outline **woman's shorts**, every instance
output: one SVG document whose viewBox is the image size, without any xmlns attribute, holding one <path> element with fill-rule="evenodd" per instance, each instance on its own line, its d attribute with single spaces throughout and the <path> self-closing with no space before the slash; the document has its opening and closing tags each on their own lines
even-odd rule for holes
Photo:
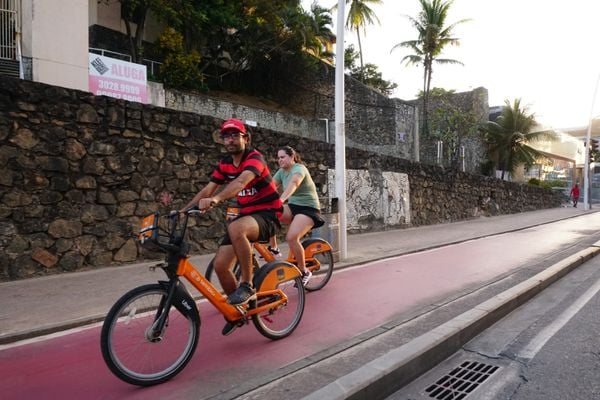
<svg viewBox="0 0 600 400">
<path fill-rule="evenodd" d="M 312 229 L 318 228 L 324 225 L 325 221 L 321 216 L 320 212 L 318 209 L 306 206 L 296 205 L 292 204 L 288 204 L 288 205 L 293 216 L 300 214 L 306 215 L 312 219 L 314 223 Z"/>
<path fill-rule="evenodd" d="M 259 236 L 258 241 L 264 242 L 268 242 L 271 237 L 278 233 L 281 228 L 281 226 L 276 214 L 274 211 L 259 211 L 250 214 L 240 215 L 230 222 L 230 224 L 240 218 L 247 217 L 251 217 L 255 219 L 259 227 Z M 227 231 L 220 244 L 221 245 L 229 245 L 232 243 Z"/>
</svg>

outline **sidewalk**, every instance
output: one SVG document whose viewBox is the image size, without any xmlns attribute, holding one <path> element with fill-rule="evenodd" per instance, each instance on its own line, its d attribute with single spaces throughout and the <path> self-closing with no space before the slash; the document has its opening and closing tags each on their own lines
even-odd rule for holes
<svg viewBox="0 0 600 400">
<path fill-rule="evenodd" d="M 148 262 L 38 278 L 11 282 L 0 283 L 0 302 L 3 306 L 0 312 L 0 345 L 101 321 L 114 302 L 127 291 L 137 286 L 166 278 L 161 269 L 151 273 L 147 267 L 157 262 Z M 580 215 L 591 212 L 576 208 L 566 207 L 516 214 L 480 218 L 454 223 L 372 233 L 348 235 L 348 257 L 344 262 L 336 263 L 336 269 L 380 259 L 424 250 L 501 233 L 513 231 Z M 193 256 L 192 261 L 199 266 L 205 266 L 213 255 Z"/>
</svg>

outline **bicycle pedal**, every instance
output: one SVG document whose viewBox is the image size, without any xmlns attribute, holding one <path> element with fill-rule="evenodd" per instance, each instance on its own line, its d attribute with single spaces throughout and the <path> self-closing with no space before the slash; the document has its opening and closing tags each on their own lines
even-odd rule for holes
<svg viewBox="0 0 600 400">
<path fill-rule="evenodd" d="M 163 262 L 152 266 L 149 266 L 149 270 L 153 272 L 157 269 L 155 268 L 163 268 L 167 266 L 167 264 Z"/>
<path fill-rule="evenodd" d="M 241 315 L 245 316 L 247 313 L 247 309 L 245 305 L 243 304 L 241 305 L 236 305 L 235 307 Z"/>
</svg>

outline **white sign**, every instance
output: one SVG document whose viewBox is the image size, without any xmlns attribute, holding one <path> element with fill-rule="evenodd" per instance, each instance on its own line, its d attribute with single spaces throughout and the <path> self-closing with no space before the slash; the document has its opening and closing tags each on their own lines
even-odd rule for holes
<svg viewBox="0 0 600 400">
<path fill-rule="evenodd" d="M 143 103 L 148 103 L 147 82 L 146 66 L 98 55 L 99 54 L 89 53 L 89 91 L 96 95 L 103 95 L 116 98 Z"/>
</svg>

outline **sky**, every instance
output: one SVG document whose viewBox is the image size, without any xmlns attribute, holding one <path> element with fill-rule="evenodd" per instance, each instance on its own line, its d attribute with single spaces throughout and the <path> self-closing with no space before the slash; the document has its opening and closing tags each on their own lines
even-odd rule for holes
<svg viewBox="0 0 600 400">
<path fill-rule="evenodd" d="M 465 66 L 434 64 L 431 86 L 460 92 L 484 86 L 488 90 L 489 106 L 502 106 L 507 98 L 510 102 L 519 97 L 540 124 L 557 129 L 587 126 L 590 116 L 600 116 L 600 88 L 595 90 L 600 74 L 600 0 L 594 0 L 454 0 L 448 14 L 447 23 L 451 24 L 467 18 L 471 21 L 456 25 L 454 36 L 460 39 L 460 46 L 449 46 L 440 57 L 461 61 Z M 371 6 L 382 24 L 367 26 L 366 36 L 361 36 L 364 62 L 377 65 L 384 78 L 399 85 L 392 96 L 406 100 L 414 99 L 423 84 L 423 66 L 407 66 L 400 61 L 410 50 L 402 48 L 390 51 L 395 44 L 416 38 L 416 31 L 405 15 L 416 18 L 420 8 L 419 0 L 383 0 L 383 4 Z M 354 44 L 357 50 L 356 33 L 345 30 L 344 45 Z M 317 0 L 317 4 L 328 8 L 336 4 L 338 0 Z M 333 32 L 337 33 L 337 12 L 333 12 Z M 301 0 L 305 10 L 310 8 L 311 0 Z"/>
</svg>

